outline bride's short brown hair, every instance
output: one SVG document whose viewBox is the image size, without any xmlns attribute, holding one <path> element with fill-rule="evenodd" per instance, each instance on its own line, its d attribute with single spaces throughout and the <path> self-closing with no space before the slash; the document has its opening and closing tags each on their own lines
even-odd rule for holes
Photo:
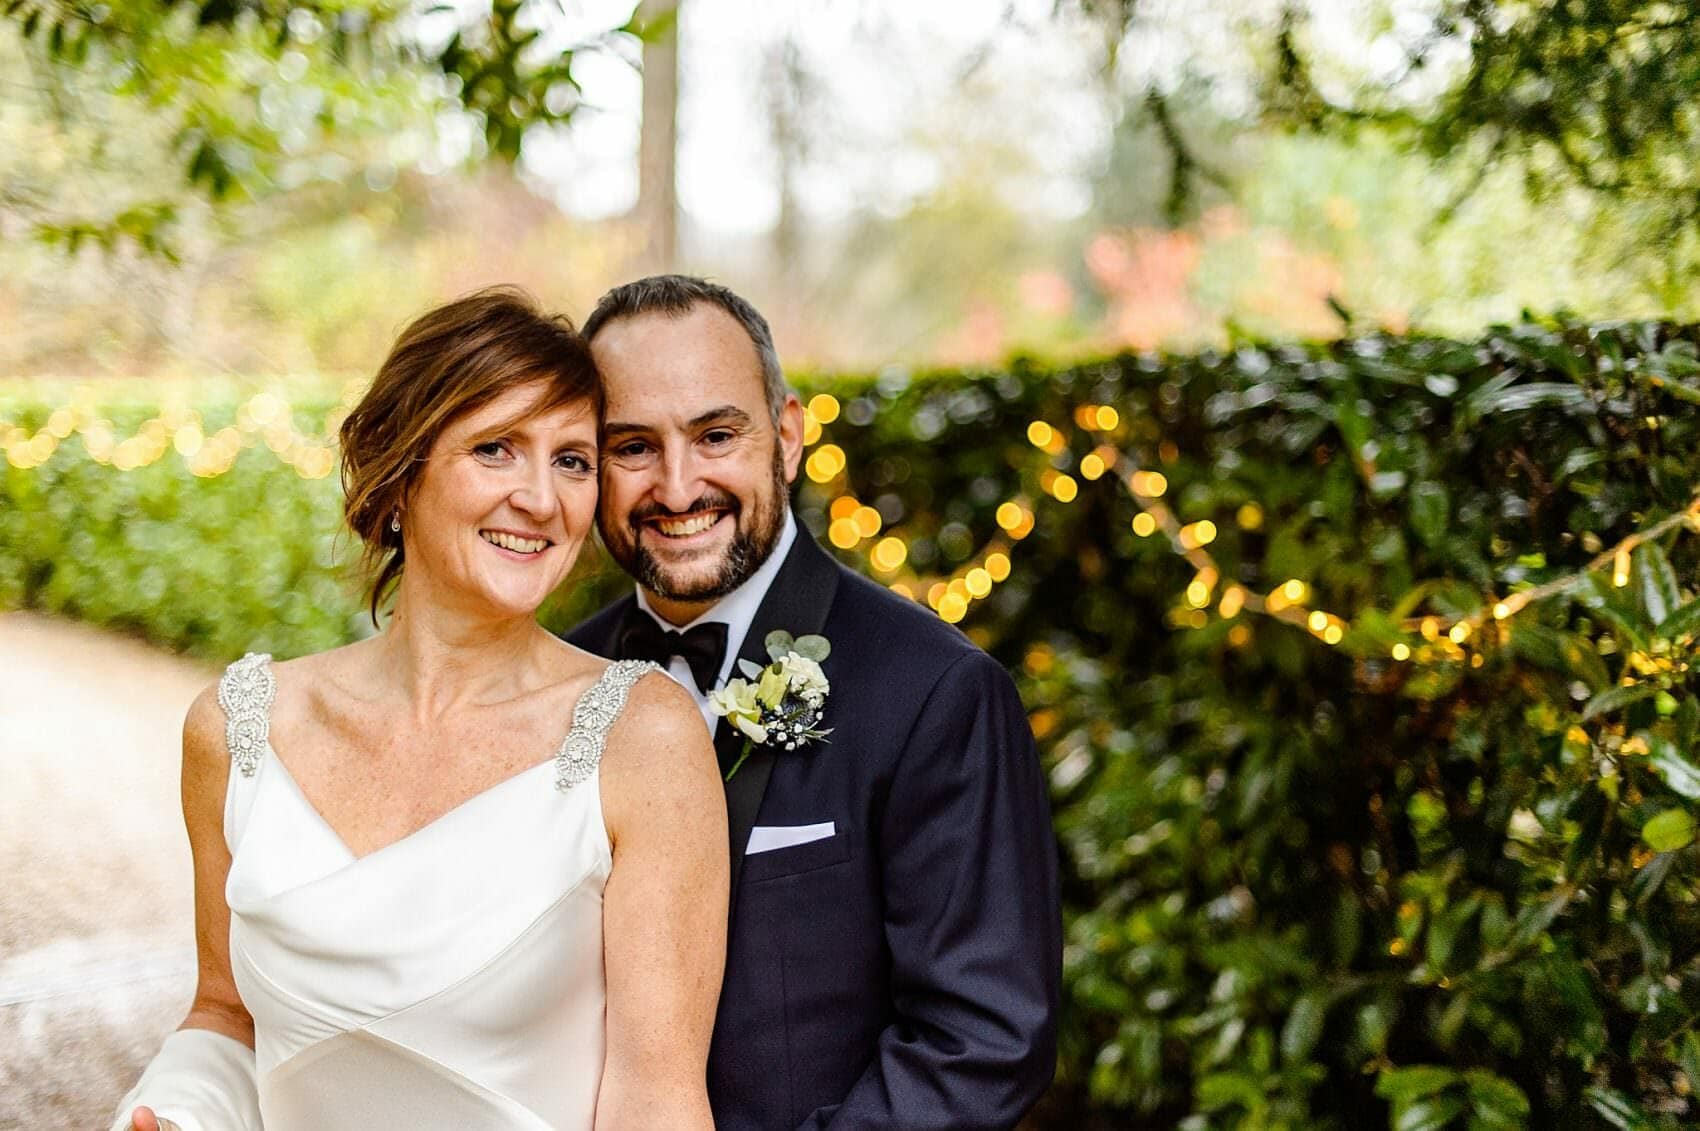
<svg viewBox="0 0 1700 1131">
<path fill-rule="evenodd" d="M 340 427 L 341 471 L 347 524 L 363 544 L 361 566 L 371 580 L 370 611 L 375 626 L 381 604 L 404 568 L 402 536 L 391 528 L 435 441 L 449 423 L 517 387 L 540 384 L 546 392 L 534 408 L 540 412 L 582 402 L 594 416 L 601 411 L 601 385 L 585 341 L 566 316 L 545 313 L 529 294 L 514 287 L 493 287 L 473 293 L 426 312 L 402 331 L 365 394 Z"/>
</svg>

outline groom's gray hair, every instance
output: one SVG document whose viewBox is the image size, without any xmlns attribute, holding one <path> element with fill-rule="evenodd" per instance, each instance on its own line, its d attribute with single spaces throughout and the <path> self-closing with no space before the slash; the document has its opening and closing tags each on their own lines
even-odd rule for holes
<svg viewBox="0 0 1700 1131">
<path fill-rule="evenodd" d="M 759 360 L 768 410 L 776 423 L 787 398 L 792 394 L 780 364 L 767 321 L 749 302 L 726 287 L 695 276 L 664 274 L 646 277 L 614 288 L 603 296 L 583 326 L 582 334 L 588 342 L 609 322 L 648 313 L 659 313 L 674 317 L 684 316 L 697 304 L 712 305 L 727 313 L 741 325 L 754 345 Z"/>
</svg>

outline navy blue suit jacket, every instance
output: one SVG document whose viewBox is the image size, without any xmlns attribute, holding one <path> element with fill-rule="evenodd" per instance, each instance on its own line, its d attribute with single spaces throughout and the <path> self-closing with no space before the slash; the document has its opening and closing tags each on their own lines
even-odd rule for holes
<svg viewBox="0 0 1700 1131">
<path fill-rule="evenodd" d="M 833 649 L 823 668 L 831 684 L 824 722 L 831 739 L 796 753 L 754 753 L 727 786 L 733 877 L 726 975 L 709 1059 L 709 1095 L 720 1131 L 1011 1128 L 1035 1102 L 1054 1075 L 1061 932 L 1055 853 L 1045 782 L 1023 707 L 1007 671 L 934 614 L 837 564 L 802 529 L 747 633 L 739 655 L 765 664 L 764 638 L 774 629 L 826 635 Z M 573 644 L 610 657 L 634 599 L 627 596 L 568 634 Z M 751 827 L 830 823 L 836 832 L 824 839 L 746 857 Z M 723 723 L 717 741 L 723 760 L 741 746 L 741 736 Z"/>
</svg>

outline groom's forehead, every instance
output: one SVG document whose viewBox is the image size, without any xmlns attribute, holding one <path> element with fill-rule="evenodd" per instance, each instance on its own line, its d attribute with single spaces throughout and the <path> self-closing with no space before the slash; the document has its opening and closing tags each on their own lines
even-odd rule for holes
<svg viewBox="0 0 1700 1131">
<path fill-rule="evenodd" d="M 648 313 L 621 318 L 604 326 L 592 341 L 592 350 L 603 380 L 608 419 L 631 419 L 633 413 L 656 417 L 651 427 L 670 420 L 691 421 L 709 406 L 730 403 L 748 409 L 766 402 L 759 354 L 741 325 L 716 307 L 699 305 L 682 314 Z"/>
</svg>

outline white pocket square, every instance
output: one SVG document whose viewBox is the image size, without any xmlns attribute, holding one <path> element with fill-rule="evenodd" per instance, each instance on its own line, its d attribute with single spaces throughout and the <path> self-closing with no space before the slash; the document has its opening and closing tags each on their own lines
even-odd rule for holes
<svg viewBox="0 0 1700 1131">
<path fill-rule="evenodd" d="M 828 822 L 797 826 L 753 826 L 746 848 L 746 855 L 754 855 L 813 842 L 835 836 L 835 822 Z"/>
</svg>

